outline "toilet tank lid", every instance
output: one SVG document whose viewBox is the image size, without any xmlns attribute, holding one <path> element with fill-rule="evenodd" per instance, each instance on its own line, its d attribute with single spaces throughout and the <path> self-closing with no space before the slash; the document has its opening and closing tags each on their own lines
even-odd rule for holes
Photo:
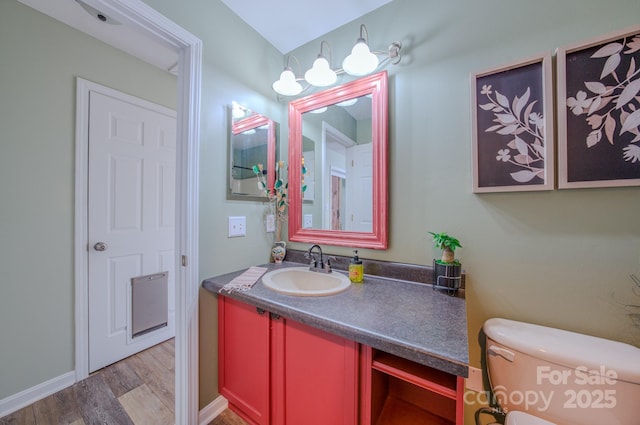
<svg viewBox="0 0 640 425">
<path fill-rule="evenodd" d="M 491 339 L 507 347 L 540 359 L 570 368 L 585 367 L 590 371 L 606 372 L 614 371 L 619 380 L 640 384 L 640 349 L 631 345 L 606 339 L 548 327 L 499 318 L 493 318 L 486 321 L 483 327 L 485 334 Z"/>
</svg>

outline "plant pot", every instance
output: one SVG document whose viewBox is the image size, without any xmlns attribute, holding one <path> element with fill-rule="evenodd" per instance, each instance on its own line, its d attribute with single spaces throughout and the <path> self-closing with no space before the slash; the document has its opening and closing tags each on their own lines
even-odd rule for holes
<svg viewBox="0 0 640 425">
<path fill-rule="evenodd" d="M 271 250 L 273 259 L 276 264 L 280 264 L 283 261 L 286 254 L 286 243 L 283 241 L 277 241 L 279 242 L 275 242 Z"/>
<path fill-rule="evenodd" d="M 461 287 L 461 273 L 462 269 L 460 264 L 442 264 L 434 260 L 433 265 L 434 270 L 433 273 L 433 288 L 441 288 L 449 290 L 454 293 Z"/>
</svg>

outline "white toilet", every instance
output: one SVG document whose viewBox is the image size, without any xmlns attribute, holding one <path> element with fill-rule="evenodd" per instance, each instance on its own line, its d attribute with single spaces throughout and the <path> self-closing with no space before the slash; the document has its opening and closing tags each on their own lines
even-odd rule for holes
<svg viewBox="0 0 640 425">
<path fill-rule="evenodd" d="M 640 425 L 640 349 L 627 344 L 552 328 L 497 318 L 486 320 L 483 328 L 486 335 L 486 352 L 489 380 L 498 404 L 507 415 L 504 425 Z"/>
</svg>

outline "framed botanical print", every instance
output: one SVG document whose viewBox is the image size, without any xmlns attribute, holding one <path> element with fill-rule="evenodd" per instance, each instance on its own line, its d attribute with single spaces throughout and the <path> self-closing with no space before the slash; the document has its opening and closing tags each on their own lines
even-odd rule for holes
<svg viewBox="0 0 640 425">
<path fill-rule="evenodd" d="M 496 192 L 550 190 L 554 188 L 554 155 L 552 81 L 551 54 L 544 54 L 479 73 L 471 73 L 473 180 L 473 193 Z"/>
<path fill-rule="evenodd" d="M 558 167 L 560 188 L 606 187 L 615 186 L 640 186 L 640 26 L 557 50 L 557 62 L 558 88 L 557 92 L 558 126 Z"/>
</svg>

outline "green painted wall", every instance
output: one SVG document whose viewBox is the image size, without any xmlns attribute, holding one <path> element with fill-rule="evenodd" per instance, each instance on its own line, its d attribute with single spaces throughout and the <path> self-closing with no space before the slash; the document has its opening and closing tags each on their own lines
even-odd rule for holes
<svg viewBox="0 0 640 425">
<path fill-rule="evenodd" d="M 255 202 L 226 200 L 227 144 L 226 106 L 235 101 L 280 123 L 281 133 L 287 129 L 283 106 L 276 102 L 275 94 L 271 91 L 272 76 L 280 74 L 284 62 L 281 54 L 218 0 L 192 0 L 177 2 L 170 0 L 144 0 L 152 7 L 203 40 L 203 57 L 200 156 L 200 259 L 200 278 L 202 279 L 269 261 L 273 236 L 264 232 L 263 216 L 264 204 Z M 217 397 L 217 299 L 207 291 L 200 290 L 200 407 L 204 407 Z M 227 239 L 227 216 L 247 216 L 247 237 Z"/>
<path fill-rule="evenodd" d="M 473 1 L 397 0 L 321 38 L 330 42 L 335 63 L 345 56 L 357 36 L 359 23 L 366 23 L 371 47 L 380 48 L 397 39 L 403 43 L 401 65 L 389 67 L 390 79 L 389 147 L 390 151 L 390 242 L 388 251 L 361 251 L 361 257 L 430 265 L 435 254 L 426 231 L 446 231 L 460 238 L 464 247 L 458 254 L 468 274 L 467 295 L 470 359 L 473 366 L 480 366 L 479 332 L 484 321 L 491 317 L 503 317 L 552 326 L 640 345 L 640 330 L 633 327 L 622 303 L 633 301 L 640 305 L 640 299 L 631 293 L 629 274 L 640 272 L 640 188 L 563 190 L 535 193 L 471 194 L 471 145 L 469 73 L 488 69 L 639 23 L 640 3 L 635 0 L 598 1 L 588 0 L 540 1 L 536 2 L 504 0 Z M 309 67 L 319 48 L 319 39 L 292 52 Z M 476 406 L 468 406 L 466 417 L 469 425 Z M 348 255 L 348 249 L 330 248 L 325 251 Z"/>
<path fill-rule="evenodd" d="M 0 339 L 0 400 L 74 369 L 74 292 L 73 257 L 75 121 L 75 89 L 77 76 L 174 108 L 176 104 L 176 78 L 14 1 L 1 1 L 0 6 L 0 171 Z"/>
</svg>

